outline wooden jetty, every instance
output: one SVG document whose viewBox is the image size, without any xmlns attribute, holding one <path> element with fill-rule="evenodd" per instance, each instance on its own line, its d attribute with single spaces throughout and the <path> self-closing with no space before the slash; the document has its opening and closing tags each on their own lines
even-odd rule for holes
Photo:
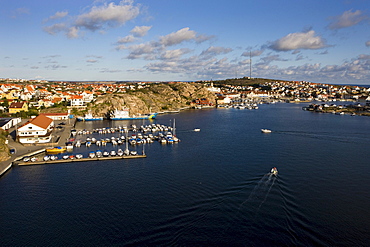
<svg viewBox="0 0 370 247">
<path fill-rule="evenodd" d="M 109 160 L 126 159 L 146 158 L 147 157 L 144 153 L 143 155 L 132 155 L 116 156 L 100 157 L 88 158 L 84 158 L 76 159 L 78 158 L 70 159 L 65 159 L 51 160 L 45 161 L 43 160 L 31 162 L 32 161 L 26 162 L 21 161 L 15 163 L 20 166 L 27 165 L 33 165 L 50 164 L 63 163 L 80 162 L 99 161 Z"/>
</svg>

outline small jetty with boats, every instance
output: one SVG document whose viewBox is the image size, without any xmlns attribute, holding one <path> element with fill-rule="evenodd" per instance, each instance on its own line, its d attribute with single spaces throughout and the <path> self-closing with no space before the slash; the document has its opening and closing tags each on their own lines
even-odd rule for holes
<svg viewBox="0 0 370 247">
<path fill-rule="evenodd" d="M 70 130 L 70 136 L 67 141 L 65 146 L 57 146 L 46 148 L 43 152 L 31 157 L 29 156 L 24 157 L 16 164 L 21 165 L 26 165 L 47 164 L 73 162 L 121 159 L 146 158 L 147 157 L 144 150 L 144 145 L 157 142 L 161 144 L 170 145 L 180 141 L 176 134 L 175 119 L 172 126 L 168 126 L 161 124 L 150 124 L 138 126 L 134 124 L 127 126 L 109 127 L 89 129 L 74 129 Z"/>
</svg>

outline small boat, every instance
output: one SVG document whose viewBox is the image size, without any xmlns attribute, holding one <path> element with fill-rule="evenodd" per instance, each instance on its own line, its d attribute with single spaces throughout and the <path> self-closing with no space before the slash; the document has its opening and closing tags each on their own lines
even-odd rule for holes
<svg viewBox="0 0 370 247">
<path fill-rule="evenodd" d="M 264 133 L 271 133 L 272 131 L 268 129 L 261 129 L 261 132 Z"/>
<path fill-rule="evenodd" d="M 119 156 L 123 156 L 124 154 L 124 153 L 122 149 L 118 149 L 117 154 Z"/>
<path fill-rule="evenodd" d="M 96 153 L 96 157 L 99 158 L 103 156 L 103 155 L 101 150 L 97 150 Z"/>
<path fill-rule="evenodd" d="M 270 172 L 272 174 L 276 176 L 278 173 L 278 171 L 276 167 L 273 167 Z"/>
<path fill-rule="evenodd" d="M 24 162 L 29 162 L 30 161 L 30 157 L 29 156 L 25 156 L 23 159 Z"/>
<path fill-rule="evenodd" d="M 195 132 L 199 132 L 201 130 L 199 128 L 195 128 L 194 130 Z"/>
<path fill-rule="evenodd" d="M 62 158 L 66 160 L 69 159 L 69 155 L 63 155 L 63 157 Z"/>
<path fill-rule="evenodd" d="M 113 151 L 110 151 L 110 156 L 116 156 L 117 154 L 115 150 L 111 150 Z"/>
<path fill-rule="evenodd" d="M 88 158 L 95 158 L 95 154 L 96 156 L 95 152 L 91 151 L 88 156 L 90 157 Z"/>
<path fill-rule="evenodd" d="M 47 148 L 46 151 L 48 153 L 61 153 L 66 152 L 67 149 L 59 146 L 52 148 Z"/>
<path fill-rule="evenodd" d="M 105 157 L 108 157 L 109 156 L 109 152 L 105 150 L 102 155 Z"/>
<path fill-rule="evenodd" d="M 133 151 L 135 150 L 131 151 L 130 150 L 130 155 L 137 155 L 137 151 Z"/>
<path fill-rule="evenodd" d="M 50 160 L 50 156 L 48 155 L 47 155 L 43 157 L 44 162 L 45 161 L 49 161 Z"/>
<path fill-rule="evenodd" d="M 83 157 L 83 155 L 81 154 L 76 154 L 75 158 L 76 157 L 78 159 L 84 158 Z"/>
<path fill-rule="evenodd" d="M 58 157 L 54 155 L 52 155 L 49 157 L 51 158 L 49 159 L 53 161 L 58 159 Z"/>
<path fill-rule="evenodd" d="M 33 157 L 29 160 L 32 162 L 34 162 L 38 161 L 38 158 L 37 157 Z"/>
</svg>

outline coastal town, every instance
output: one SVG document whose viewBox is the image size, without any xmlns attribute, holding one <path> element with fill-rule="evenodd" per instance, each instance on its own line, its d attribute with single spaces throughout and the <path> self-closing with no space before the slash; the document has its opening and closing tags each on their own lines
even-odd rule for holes
<svg viewBox="0 0 370 247">
<path fill-rule="evenodd" d="M 261 83 L 237 84 L 229 84 L 221 82 L 206 81 L 198 82 L 54 82 L 38 80 L 0 79 L 0 112 L 1 116 L 0 123 L 2 131 L 1 140 L 5 145 L 3 149 L 1 158 L 3 162 L 20 155 L 20 151 L 24 150 L 24 155 L 43 147 L 56 145 L 65 146 L 75 122 L 79 119 L 83 121 L 109 119 L 147 119 L 166 112 L 177 112 L 181 110 L 190 108 L 197 109 L 217 107 L 244 109 L 258 109 L 258 104 L 282 102 L 291 103 L 304 102 L 309 104 L 302 109 L 317 112 L 329 112 L 337 114 L 369 115 L 370 109 L 370 88 L 357 86 L 321 84 L 302 81 L 277 81 L 267 80 Z M 160 102 L 154 98 L 161 98 L 167 96 L 165 102 Z M 117 112 L 123 112 L 125 118 L 116 116 Z M 137 94 L 144 103 L 140 104 Z M 156 140 L 166 139 L 156 136 Z M 155 138 L 144 137 L 149 141 Z M 149 98 L 143 99 L 145 94 Z M 18 154 L 14 155 L 17 149 Z"/>
</svg>

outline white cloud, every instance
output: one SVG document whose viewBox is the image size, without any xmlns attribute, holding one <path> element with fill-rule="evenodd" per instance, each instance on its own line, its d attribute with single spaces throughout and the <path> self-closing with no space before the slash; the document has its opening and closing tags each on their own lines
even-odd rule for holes
<svg viewBox="0 0 370 247">
<path fill-rule="evenodd" d="M 54 35 L 59 32 L 68 30 L 67 26 L 63 23 L 59 23 L 49 26 L 43 28 L 44 31 L 52 35 Z"/>
<path fill-rule="evenodd" d="M 311 30 L 307 32 L 295 33 L 288 34 L 288 35 L 273 42 L 272 43 L 269 47 L 270 48 L 277 51 L 285 51 L 301 49 L 318 49 L 322 48 L 327 47 L 325 40 L 319 36 L 316 36 L 315 31 Z"/>
<path fill-rule="evenodd" d="M 138 37 L 142 37 L 146 35 L 148 31 L 153 27 L 151 26 L 137 26 L 135 27 L 129 32 L 133 34 L 133 36 Z"/>
<path fill-rule="evenodd" d="M 248 56 L 254 57 L 259 56 L 265 51 L 262 49 L 260 50 L 249 51 L 243 52 L 241 56 L 250 57 Z"/>
<path fill-rule="evenodd" d="M 137 59 L 142 57 L 142 55 L 155 53 L 156 46 L 154 43 L 151 42 L 147 43 L 146 43 L 134 45 L 125 48 L 130 50 L 130 53 L 127 58 L 130 59 Z"/>
<path fill-rule="evenodd" d="M 67 35 L 68 38 L 78 38 L 79 29 L 78 28 L 73 26 L 74 27 L 70 27 L 68 30 Z"/>
<path fill-rule="evenodd" d="M 87 13 L 81 15 L 76 18 L 75 25 L 78 27 L 83 27 L 89 30 L 94 31 L 100 29 L 105 25 L 112 26 L 120 26 L 124 24 L 128 21 L 133 19 L 137 17 L 140 11 L 138 6 L 134 6 L 132 1 L 122 1 L 117 5 L 113 2 L 109 3 L 108 5 L 104 4 L 105 5 L 99 7 L 95 6 Z"/>
<path fill-rule="evenodd" d="M 196 32 L 191 30 L 187 27 L 188 28 L 184 28 L 172 33 L 165 36 L 160 37 L 160 43 L 165 46 L 170 46 L 179 44 L 185 41 L 192 40 L 196 38 Z"/>
<path fill-rule="evenodd" d="M 353 26 L 359 23 L 364 20 L 369 19 L 369 17 L 365 15 L 362 11 L 358 10 L 352 12 L 352 10 L 347 10 L 349 11 L 345 11 L 342 15 L 336 16 L 329 18 L 333 20 L 328 26 L 328 28 L 333 30 L 335 29 L 339 29 Z"/>
<path fill-rule="evenodd" d="M 358 59 L 363 60 L 370 60 L 370 55 L 364 54 L 360 54 L 358 57 Z"/>
<path fill-rule="evenodd" d="M 190 49 L 184 48 L 181 49 L 169 50 L 168 50 L 162 53 L 160 58 L 164 60 L 176 60 L 180 58 L 183 55 L 190 52 Z"/>
<path fill-rule="evenodd" d="M 202 43 L 209 40 L 213 39 L 216 37 L 213 35 L 207 35 L 201 34 L 197 34 L 196 38 L 195 39 L 196 43 Z"/>
<path fill-rule="evenodd" d="M 274 61 L 287 61 L 287 59 L 283 59 L 278 55 L 271 55 L 267 56 L 260 59 L 265 63 L 263 64 L 268 64 Z"/>
<path fill-rule="evenodd" d="M 45 20 L 43 21 L 46 22 L 54 20 L 63 18 L 68 15 L 68 12 L 67 11 L 59 12 L 60 11 L 56 12 L 53 16 L 51 16 Z"/>
<path fill-rule="evenodd" d="M 370 47 L 370 40 L 366 42 L 365 45 L 368 47 Z"/>
<path fill-rule="evenodd" d="M 105 29 L 124 25 L 126 23 L 131 20 L 135 19 L 140 13 L 140 5 L 134 5 L 133 1 L 126 0 L 116 4 L 113 2 L 90 8 L 87 12 L 77 16 L 71 17 L 72 21 L 68 22 L 63 22 L 59 23 L 49 26 L 43 28 L 44 31 L 50 34 L 55 34 L 59 32 L 64 32 L 70 38 L 78 38 L 80 34 L 80 30 L 83 29 L 90 31 L 104 30 Z M 68 12 L 58 12 L 45 20 L 48 21 L 57 19 L 62 18 L 68 15 Z"/>
<path fill-rule="evenodd" d="M 123 38 L 120 38 L 117 42 L 118 44 L 122 44 L 131 43 L 137 40 L 136 39 L 133 35 L 129 35 Z"/>
<path fill-rule="evenodd" d="M 232 51 L 232 49 L 231 48 L 217 47 L 212 46 L 210 47 L 206 50 L 204 50 L 201 54 L 201 56 L 215 56 L 221 54 L 226 54 Z"/>
</svg>

